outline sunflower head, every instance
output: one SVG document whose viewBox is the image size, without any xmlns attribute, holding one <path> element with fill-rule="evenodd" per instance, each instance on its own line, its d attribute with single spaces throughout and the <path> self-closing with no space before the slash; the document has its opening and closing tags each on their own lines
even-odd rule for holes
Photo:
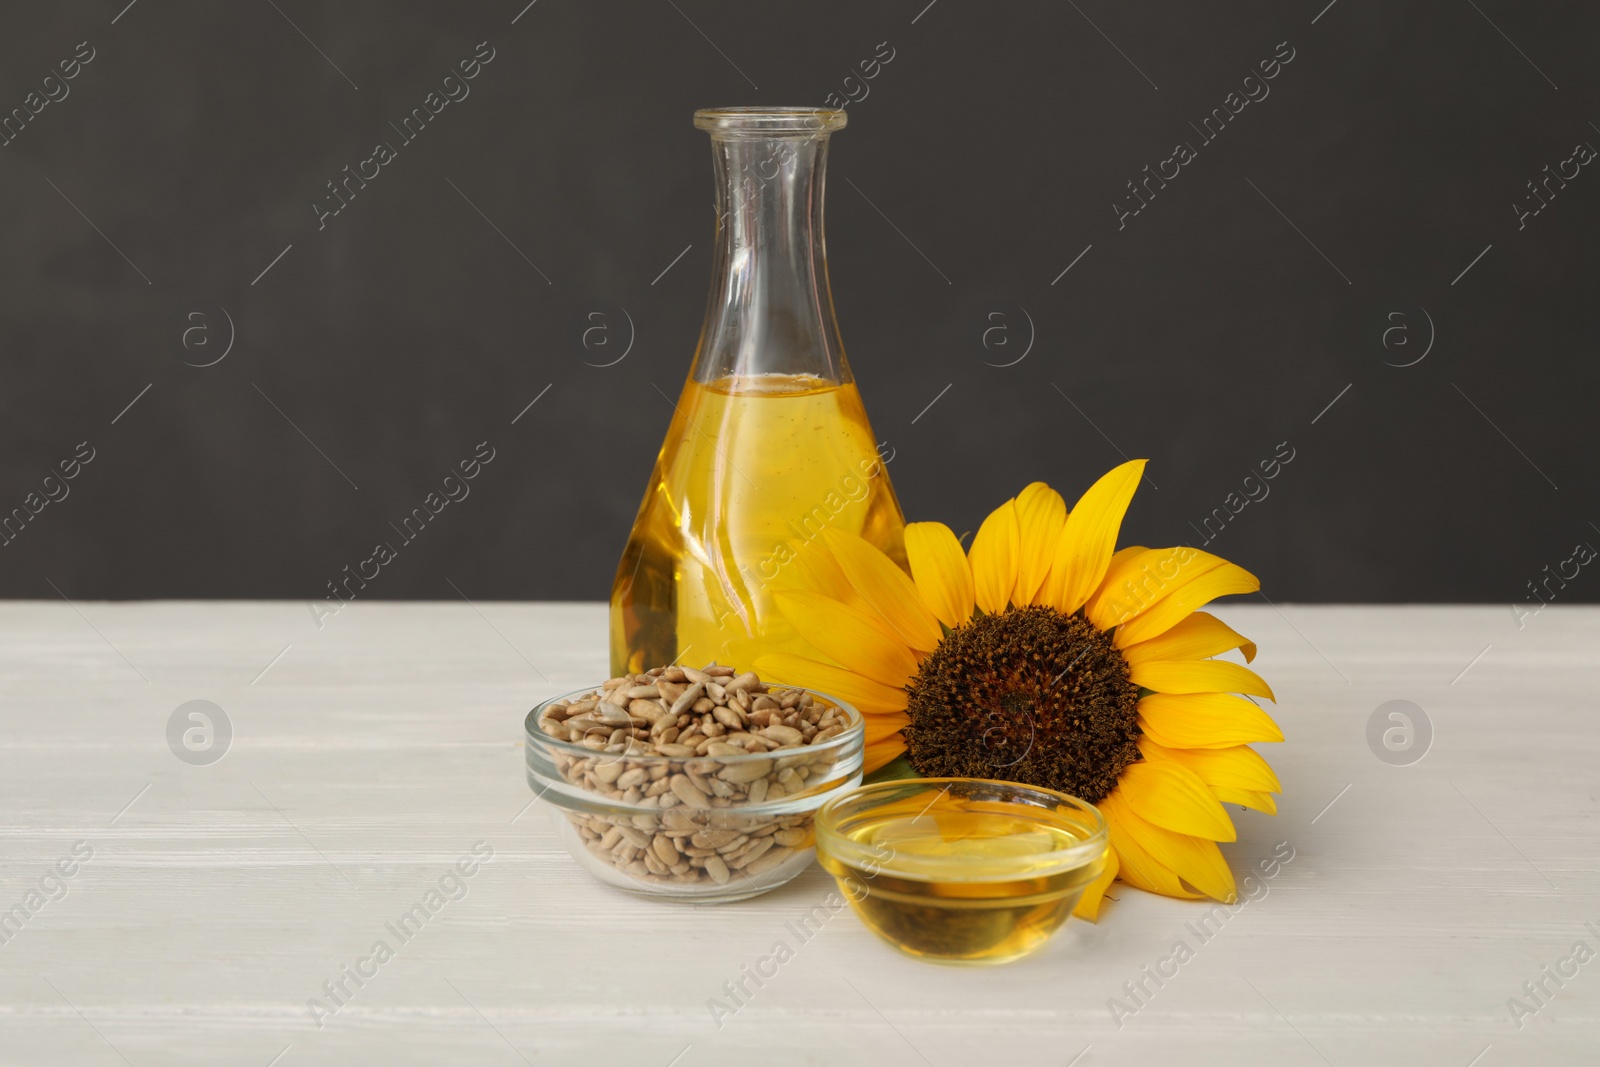
<svg viewBox="0 0 1600 1067">
<path fill-rule="evenodd" d="M 771 652 L 754 665 L 764 675 L 821 689 L 854 703 L 868 716 L 869 771 L 903 755 L 920 776 L 996 778 L 1047 786 L 1098 804 L 1111 829 L 1112 861 L 1077 909 L 1092 919 L 1113 877 L 1166 896 L 1234 899 L 1234 881 L 1216 843 L 1236 838 L 1224 801 L 1275 813 L 1276 777 L 1249 743 L 1283 740 L 1274 722 L 1244 695 L 1274 699 L 1265 681 L 1241 664 L 1211 658 L 1237 648 L 1249 663 L 1256 646 L 1201 608 L 1216 597 L 1257 591 L 1255 576 L 1213 555 L 1188 547 L 1115 549 L 1116 536 L 1145 466 L 1138 459 L 1102 476 L 1069 512 L 1060 494 L 1035 482 L 986 518 L 966 553 L 948 526 L 924 521 L 905 528 L 909 576 L 862 538 L 831 528 L 797 550 L 796 579 L 774 599 L 814 655 Z"/>
<path fill-rule="evenodd" d="M 1137 688 L 1130 680 L 1127 664 L 1108 637 L 1079 614 L 1067 615 L 1043 604 L 977 616 L 952 630 L 921 663 L 918 673 L 907 686 L 909 723 L 903 730 L 909 763 L 923 776 L 1005 779 L 1045 786 L 1097 803 L 1112 791 L 1123 768 L 1138 760 Z"/>
</svg>

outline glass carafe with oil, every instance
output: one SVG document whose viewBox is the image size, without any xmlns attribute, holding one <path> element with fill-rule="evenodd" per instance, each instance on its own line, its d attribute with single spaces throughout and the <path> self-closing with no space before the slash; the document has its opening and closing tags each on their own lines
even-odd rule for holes
<svg viewBox="0 0 1600 1067">
<path fill-rule="evenodd" d="M 861 535 L 904 566 L 903 518 L 840 340 L 828 283 L 823 227 L 824 170 L 829 136 L 846 124 L 844 111 L 807 108 L 735 108 L 697 111 L 694 124 L 711 135 L 717 189 L 714 266 L 707 311 L 697 351 L 615 579 L 611 602 L 611 671 L 638 671 L 675 661 L 746 666 L 758 653 L 804 650 L 774 605 L 772 593 L 792 577 L 797 556 L 830 527 Z"/>
</svg>

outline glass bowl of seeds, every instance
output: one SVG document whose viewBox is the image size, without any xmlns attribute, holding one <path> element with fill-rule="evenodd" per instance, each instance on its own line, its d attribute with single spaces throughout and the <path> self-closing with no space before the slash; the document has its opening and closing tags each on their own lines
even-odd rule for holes
<svg viewBox="0 0 1600 1067">
<path fill-rule="evenodd" d="M 851 705 L 813 689 L 766 684 L 756 674 L 714 664 L 701 669 L 673 666 L 625 676 L 541 702 L 525 718 L 527 777 L 534 794 L 553 806 L 558 837 L 582 866 L 603 883 L 639 895 L 697 903 L 721 903 L 755 896 L 789 882 L 814 860 L 813 815 L 824 803 L 853 789 L 862 780 L 865 734 L 862 715 Z"/>
</svg>

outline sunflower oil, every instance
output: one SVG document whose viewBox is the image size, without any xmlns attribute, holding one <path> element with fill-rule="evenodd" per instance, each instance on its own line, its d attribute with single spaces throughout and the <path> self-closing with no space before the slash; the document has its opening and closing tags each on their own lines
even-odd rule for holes
<svg viewBox="0 0 1600 1067">
<path fill-rule="evenodd" d="M 826 527 L 858 534 L 904 566 L 903 517 L 874 440 L 856 385 L 803 374 L 756 374 L 687 382 L 615 578 L 611 601 L 611 668 L 614 675 L 678 661 L 745 666 L 760 653 L 809 651 L 776 609 L 771 593 L 792 575 L 796 549 L 815 540 Z"/>
<path fill-rule="evenodd" d="M 1064 923 L 1085 889 L 1104 871 L 1106 851 L 1076 857 L 1065 867 L 1059 856 L 1084 842 L 1085 824 L 1074 812 L 1033 809 L 1019 816 L 1015 805 L 958 799 L 945 793 L 927 805 L 900 803 L 853 820 L 843 835 L 879 859 L 858 865 L 824 853 L 820 862 L 834 876 L 860 918 L 881 937 L 909 955 L 946 962 L 981 964 L 1008 962 L 1037 949 Z"/>
</svg>

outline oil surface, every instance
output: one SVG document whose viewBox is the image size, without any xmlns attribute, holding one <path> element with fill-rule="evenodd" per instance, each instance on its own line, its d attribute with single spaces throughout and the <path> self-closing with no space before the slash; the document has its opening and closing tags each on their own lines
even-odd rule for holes
<svg viewBox="0 0 1600 1067">
<path fill-rule="evenodd" d="M 782 582 L 796 546 L 815 540 L 826 526 L 860 534 L 904 566 L 903 517 L 878 451 L 856 386 L 795 375 L 756 375 L 702 383 L 691 380 L 681 396 L 614 583 L 611 604 L 611 666 L 614 673 L 642 670 L 687 656 L 690 663 L 720 662 L 743 667 L 761 652 L 808 651 L 772 604 L 773 583 Z"/>
<path fill-rule="evenodd" d="M 878 934 L 910 955 L 956 962 L 993 963 L 1017 958 L 1040 946 L 1064 923 L 1085 887 L 1104 870 L 1104 850 L 1063 868 L 1059 853 L 1083 843 L 1084 824 L 1066 813 L 1034 812 L 1019 816 L 1014 805 L 945 799 L 929 805 L 905 803 L 852 820 L 844 835 L 884 858 L 864 868 L 829 857 L 823 864 L 841 883 L 861 919 Z"/>
</svg>

